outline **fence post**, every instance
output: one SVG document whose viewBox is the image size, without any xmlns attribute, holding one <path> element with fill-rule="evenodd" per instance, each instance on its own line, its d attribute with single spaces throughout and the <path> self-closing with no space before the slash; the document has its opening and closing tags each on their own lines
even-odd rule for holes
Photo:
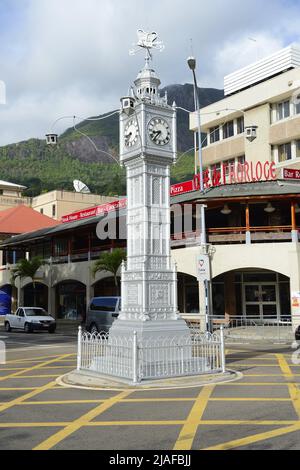
<svg viewBox="0 0 300 470">
<path fill-rule="evenodd" d="M 79 326 L 78 331 L 77 349 L 77 370 L 79 371 L 81 367 L 81 363 L 82 349 L 82 328 L 83 327 Z"/>
<path fill-rule="evenodd" d="M 138 381 L 138 354 L 137 337 L 137 333 L 138 332 L 134 331 L 133 336 L 133 382 L 135 385 Z"/>
<path fill-rule="evenodd" d="M 224 327 L 225 326 L 221 325 L 220 330 L 220 337 L 221 355 L 221 359 L 222 373 L 225 373 L 226 371 L 225 353 L 225 349 L 224 332 Z"/>
</svg>

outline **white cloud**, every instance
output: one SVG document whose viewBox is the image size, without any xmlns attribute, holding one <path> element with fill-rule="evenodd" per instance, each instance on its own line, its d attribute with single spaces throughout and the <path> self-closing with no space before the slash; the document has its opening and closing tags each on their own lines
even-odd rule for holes
<svg viewBox="0 0 300 470">
<path fill-rule="evenodd" d="M 285 45 L 298 35 L 297 6 L 286 7 L 286 0 L 252 0 L 249 8 L 239 0 L 199 0 L 154 0 L 150 3 L 145 0 L 46 0 L 11 0 L 5 4 L 10 5 L 11 11 L 4 31 L 0 31 L 0 49 L 1 77 L 7 84 L 7 106 L 0 106 L 0 145 L 32 137 L 42 137 L 56 117 L 73 114 L 88 115 L 100 114 L 119 106 L 119 97 L 125 94 L 143 62 L 142 56 L 129 57 L 128 51 L 135 39 L 135 31 L 139 28 L 157 30 L 165 43 L 166 49 L 162 54 L 156 53 L 155 66 L 164 84 L 183 83 L 192 80 L 186 65 L 186 58 L 190 53 L 190 38 L 193 38 L 193 49 L 198 61 L 198 79 L 201 86 L 222 87 L 224 75 L 256 59 L 257 49 L 254 42 L 249 41 L 248 37 L 256 37 L 260 55 L 268 54 Z M 17 9 L 14 13 L 13 4 Z"/>
</svg>

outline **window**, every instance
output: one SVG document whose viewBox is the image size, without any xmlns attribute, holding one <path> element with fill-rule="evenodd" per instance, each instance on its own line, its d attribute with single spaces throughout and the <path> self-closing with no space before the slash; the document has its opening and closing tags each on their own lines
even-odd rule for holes
<svg viewBox="0 0 300 470">
<path fill-rule="evenodd" d="M 240 164 L 244 164 L 245 162 L 245 155 L 238 157 L 237 162 Z"/>
<path fill-rule="evenodd" d="M 213 143 L 214 143 L 220 140 L 220 130 L 219 126 L 215 126 L 217 127 L 214 127 L 209 130 L 210 136 L 210 142 Z"/>
<path fill-rule="evenodd" d="M 300 158 L 300 140 L 299 140 L 297 141 L 296 142 L 296 158 Z"/>
<path fill-rule="evenodd" d="M 297 97 L 297 99 L 295 101 L 295 114 L 300 114 L 300 93 Z"/>
<path fill-rule="evenodd" d="M 52 217 L 55 217 L 56 215 L 56 205 L 52 205 Z"/>
<path fill-rule="evenodd" d="M 244 132 L 244 117 L 241 117 L 237 119 L 237 134 L 240 134 Z"/>
<path fill-rule="evenodd" d="M 283 162 L 292 158 L 292 154 L 291 143 L 285 143 L 287 144 L 280 145 L 278 148 L 278 162 Z"/>
<path fill-rule="evenodd" d="M 223 128 L 223 138 L 225 139 L 233 136 L 234 134 L 234 125 L 233 121 L 230 121 L 224 125 Z"/>
<path fill-rule="evenodd" d="M 285 101 L 277 104 L 277 120 L 281 120 L 286 118 L 290 116 L 290 103 L 289 101 Z"/>
<path fill-rule="evenodd" d="M 44 212 L 44 209 L 42 209 L 44 208 L 40 209 L 40 212 L 43 216 Z"/>
<path fill-rule="evenodd" d="M 100 298 L 93 298 L 90 306 L 90 310 L 94 311 L 97 310 L 105 312 L 114 312 L 116 309 L 118 299 L 116 297 L 108 298 L 110 297 L 104 298 L 98 297 Z"/>
</svg>

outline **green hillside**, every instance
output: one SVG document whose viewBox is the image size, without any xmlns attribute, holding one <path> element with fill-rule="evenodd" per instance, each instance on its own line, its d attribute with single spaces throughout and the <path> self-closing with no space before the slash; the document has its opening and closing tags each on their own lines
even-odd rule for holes
<svg viewBox="0 0 300 470">
<path fill-rule="evenodd" d="M 118 159 L 118 143 L 119 137 L 118 114 L 105 120 L 97 121 L 84 121 L 78 124 L 77 128 L 82 132 L 91 137 L 100 151 L 96 151 L 93 145 L 84 137 L 79 134 L 72 128 L 65 131 L 59 138 L 59 144 L 55 147 L 48 147 L 43 140 L 34 139 L 6 146 L 0 148 L 0 179 L 14 182 L 28 187 L 25 195 L 32 196 L 55 189 L 73 190 L 73 179 L 79 179 L 85 182 L 93 193 L 108 195 L 122 195 L 126 194 L 125 172 L 107 153 L 113 154 Z M 177 164 L 172 168 L 172 183 L 179 182 L 192 177 L 194 170 L 194 157 L 192 152 L 179 158 L 185 151 L 193 147 L 193 137 L 188 128 L 188 114 L 178 111 L 178 146 L 179 152 Z M 178 105 L 193 110 L 193 94 L 191 85 L 172 85 L 167 88 L 170 104 L 175 100 Z M 200 102 L 205 106 L 223 97 L 223 91 L 212 89 L 199 89 Z"/>
</svg>

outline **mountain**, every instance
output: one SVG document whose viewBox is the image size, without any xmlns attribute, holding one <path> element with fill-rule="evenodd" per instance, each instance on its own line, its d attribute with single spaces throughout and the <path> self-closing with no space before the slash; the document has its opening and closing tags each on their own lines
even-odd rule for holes
<svg viewBox="0 0 300 470">
<path fill-rule="evenodd" d="M 72 128 L 67 129 L 59 138 L 59 144 L 55 147 L 48 147 L 43 140 L 33 139 L 18 143 L 0 147 L 0 171 L 1 179 L 8 180 L 28 186 L 27 195 L 32 196 L 54 189 L 73 190 L 72 183 L 73 179 L 81 179 L 88 185 L 93 192 L 110 195 L 125 194 L 125 176 L 124 171 L 107 153 L 111 154 L 118 160 L 118 143 L 119 139 L 118 114 L 99 121 L 83 121 L 76 126 L 78 130 L 91 138 L 94 145 L 86 138 Z M 161 94 L 167 92 L 170 105 L 175 101 L 177 105 L 190 110 L 194 110 L 194 103 L 193 86 L 189 84 L 181 85 L 174 84 L 161 89 Z M 189 129 L 189 118 L 187 113 L 178 110 L 178 150 L 181 154 L 193 148 L 193 136 Z M 193 172 L 193 158 L 192 153 L 178 158 L 178 162 L 172 171 L 172 182 L 180 181 L 191 176 Z M 198 90 L 200 102 L 202 107 L 206 106 L 223 98 L 224 94 L 222 90 L 202 88 Z"/>
</svg>

